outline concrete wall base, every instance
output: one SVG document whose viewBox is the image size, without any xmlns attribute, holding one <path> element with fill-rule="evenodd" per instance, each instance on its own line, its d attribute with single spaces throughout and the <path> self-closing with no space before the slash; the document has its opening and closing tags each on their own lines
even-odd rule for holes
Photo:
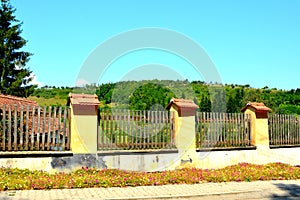
<svg viewBox="0 0 300 200">
<path fill-rule="evenodd" d="M 50 173 L 61 172 L 70 172 L 86 166 L 90 168 L 107 169 L 116 169 L 134 171 L 141 171 L 146 172 L 157 171 L 172 170 L 184 167 L 190 167 L 206 169 L 215 169 L 237 164 L 241 163 L 264 164 L 278 162 L 294 165 L 300 165 L 300 147 L 294 148 L 284 148 L 268 149 L 264 148 L 244 150 L 214 151 L 206 151 L 196 152 L 192 159 L 186 160 L 182 159 L 182 155 L 176 150 L 161 152 L 111 152 L 107 153 L 99 152 L 96 154 L 71 154 L 73 153 L 58 155 L 60 154 L 39 154 L 28 156 L 30 155 L 24 153 L 24 156 L 13 156 L 7 157 L 7 154 L 0 154 L 0 166 L 14 168 L 46 171 Z"/>
</svg>

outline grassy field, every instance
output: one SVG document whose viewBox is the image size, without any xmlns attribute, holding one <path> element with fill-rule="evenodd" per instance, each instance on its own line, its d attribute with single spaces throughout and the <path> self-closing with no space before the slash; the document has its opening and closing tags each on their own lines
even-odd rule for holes
<svg viewBox="0 0 300 200">
<path fill-rule="evenodd" d="M 28 98 L 28 99 L 36 101 L 39 105 L 43 107 L 44 106 L 65 106 L 67 102 L 67 99 L 51 98 L 47 98 L 31 96 L 29 97 Z"/>
</svg>

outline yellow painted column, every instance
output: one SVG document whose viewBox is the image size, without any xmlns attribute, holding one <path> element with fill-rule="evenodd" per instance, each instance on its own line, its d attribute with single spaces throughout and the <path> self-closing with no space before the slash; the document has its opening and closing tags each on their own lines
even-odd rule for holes
<svg viewBox="0 0 300 200">
<path fill-rule="evenodd" d="M 170 103 L 167 107 L 173 113 L 174 121 L 174 134 L 175 144 L 178 150 L 179 158 L 176 163 L 174 163 L 177 167 L 181 168 L 188 167 L 197 167 L 198 157 L 196 151 L 196 144 L 195 121 L 195 110 L 198 106 L 194 104 L 193 100 L 176 99 L 172 99 Z"/>
<path fill-rule="evenodd" d="M 71 108 L 71 151 L 76 154 L 93 154 L 97 153 L 97 148 L 98 126 L 98 109 L 99 101 L 97 95 L 83 94 L 74 94 L 70 93 L 69 95 L 68 104 Z"/>
<path fill-rule="evenodd" d="M 257 147 L 258 148 L 268 149 L 269 147 L 269 137 L 268 116 L 268 112 L 271 110 L 265 106 L 261 103 L 253 103 L 249 102 L 242 110 L 245 114 L 249 114 L 251 119 L 251 144 Z"/>
<path fill-rule="evenodd" d="M 80 115 L 76 114 L 76 110 L 74 115 L 74 109 L 75 108 L 71 107 L 71 150 L 73 153 L 80 154 L 97 153 L 97 137 L 98 129 L 97 125 L 98 123 L 97 119 L 97 115 Z"/>
</svg>

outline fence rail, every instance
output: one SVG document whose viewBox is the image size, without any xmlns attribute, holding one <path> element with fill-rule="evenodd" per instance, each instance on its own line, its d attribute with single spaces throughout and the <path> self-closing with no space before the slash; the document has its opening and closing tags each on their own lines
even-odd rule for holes
<svg viewBox="0 0 300 200">
<path fill-rule="evenodd" d="M 14 105 L 5 105 L 0 107 L 1 114 L 0 117 L 0 151 L 53 151 L 70 150 L 70 138 L 68 114 L 69 113 L 67 108 L 58 107 L 31 107 L 29 106 L 25 107 Z"/>
<path fill-rule="evenodd" d="M 296 145 L 300 144 L 300 116 L 292 115 L 287 115 L 271 114 L 273 115 L 269 115 L 269 137 L 270 145 L 279 145 L 277 146 L 286 145 Z"/>
<path fill-rule="evenodd" d="M 251 146 L 250 117 L 249 115 L 241 113 L 218 113 L 196 112 L 196 146 L 197 150 L 205 148 L 216 148 L 239 147 L 244 147 Z"/>
<path fill-rule="evenodd" d="M 98 138 L 98 150 L 117 150 L 115 149 L 123 150 L 148 149 L 169 149 L 174 148 L 174 138 L 173 131 L 172 127 L 173 121 L 172 113 L 167 111 L 142 111 L 120 110 L 103 110 L 100 114 L 100 122 Z"/>
</svg>

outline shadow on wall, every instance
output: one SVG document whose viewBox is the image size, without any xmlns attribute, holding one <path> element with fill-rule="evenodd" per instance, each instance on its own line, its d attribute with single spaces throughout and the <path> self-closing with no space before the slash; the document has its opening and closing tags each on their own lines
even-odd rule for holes
<svg viewBox="0 0 300 200">
<path fill-rule="evenodd" d="M 294 184 L 285 184 L 279 183 L 281 184 L 274 184 L 277 188 L 281 190 L 283 193 L 280 192 L 280 194 L 273 194 L 268 198 L 271 199 L 278 200 L 282 199 L 289 200 L 294 199 L 292 200 L 299 199 L 300 199 L 300 185 Z"/>
</svg>

